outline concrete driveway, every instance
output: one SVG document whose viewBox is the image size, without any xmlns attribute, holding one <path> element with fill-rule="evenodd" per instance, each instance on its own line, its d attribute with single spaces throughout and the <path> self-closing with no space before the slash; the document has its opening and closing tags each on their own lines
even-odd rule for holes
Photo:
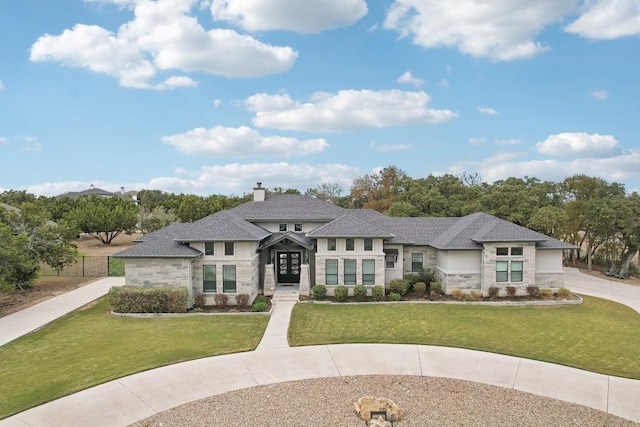
<svg viewBox="0 0 640 427">
<path fill-rule="evenodd" d="M 582 273 L 576 268 L 570 268 L 568 267 L 564 269 L 565 273 L 565 287 L 576 293 L 588 295 L 611 300 L 628 306 L 640 313 L 640 286 L 636 286 L 603 279 Z"/>
</svg>

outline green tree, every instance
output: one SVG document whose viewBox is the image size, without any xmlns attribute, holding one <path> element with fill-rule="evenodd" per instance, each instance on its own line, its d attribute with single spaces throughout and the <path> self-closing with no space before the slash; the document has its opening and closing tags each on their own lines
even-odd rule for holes
<svg viewBox="0 0 640 427">
<path fill-rule="evenodd" d="M 16 289 L 25 289 L 30 287 L 38 272 L 38 264 L 36 259 L 28 249 L 29 241 L 29 237 L 26 233 L 14 234 L 11 229 L 7 224 L 0 222 L 0 290 L 10 291 Z"/>
<path fill-rule="evenodd" d="M 407 174 L 396 166 L 389 166 L 384 168 L 379 172 L 368 174 L 355 178 L 352 184 L 350 194 L 355 208 L 373 209 L 385 214 L 395 200 L 397 194 L 402 191 L 402 184 Z"/>
<path fill-rule="evenodd" d="M 139 221 L 140 229 L 143 234 L 147 234 L 167 226 L 177 221 L 177 217 L 172 211 L 168 210 L 162 206 L 158 205 L 152 211 L 142 208 L 139 215 Z"/>
<path fill-rule="evenodd" d="M 138 219 L 136 204 L 128 200 L 115 196 L 107 198 L 99 197 L 94 194 L 89 197 L 83 197 L 76 199 L 77 206 L 65 218 L 76 224 L 79 230 L 92 236 L 106 245 L 110 245 L 114 238 L 123 233 L 130 234 L 135 231 Z"/>
</svg>

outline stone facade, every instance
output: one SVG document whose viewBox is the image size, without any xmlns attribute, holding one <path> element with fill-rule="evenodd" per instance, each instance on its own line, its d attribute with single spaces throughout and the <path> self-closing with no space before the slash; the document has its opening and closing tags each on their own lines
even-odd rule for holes
<svg viewBox="0 0 640 427">
<path fill-rule="evenodd" d="M 222 261 L 220 260 L 209 260 L 201 258 L 193 261 L 193 289 L 194 293 L 203 293 L 203 265 L 216 265 L 216 292 L 205 292 L 206 304 L 214 305 L 214 298 L 216 293 L 223 293 L 223 267 L 227 265 L 234 265 L 236 268 L 236 292 L 230 293 L 225 293 L 230 297 L 228 303 L 232 305 L 235 304 L 235 295 L 243 293 L 250 295 L 250 303 L 254 300 L 258 293 L 258 277 L 259 257 L 257 253 L 249 259 L 230 259 Z"/>
<path fill-rule="evenodd" d="M 558 289 L 564 287 L 564 273 L 536 273 L 535 277 L 536 285 L 541 288 L 547 288 Z"/>
<path fill-rule="evenodd" d="M 385 265 L 384 254 L 369 253 L 366 255 L 357 255 L 354 253 L 353 255 L 335 256 L 328 256 L 325 254 L 317 254 L 315 258 L 316 260 L 315 266 L 316 276 L 316 284 L 326 285 L 326 259 L 333 259 L 338 260 L 338 284 L 344 284 L 344 259 L 356 259 L 356 284 L 362 284 L 362 260 L 375 260 L 375 285 L 385 285 Z M 328 286 L 328 291 L 329 295 L 333 295 L 330 293 L 331 286 Z"/>
<path fill-rule="evenodd" d="M 423 270 L 432 269 L 436 266 L 437 251 L 435 248 L 428 246 L 405 246 L 403 249 L 403 271 L 404 275 L 415 274 L 412 270 L 412 253 L 418 253 L 422 254 Z"/>
<path fill-rule="evenodd" d="M 485 243 L 483 252 L 482 291 L 483 295 L 488 295 L 489 287 L 498 287 L 502 290 L 508 286 L 514 286 L 519 291 L 526 290 L 527 286 L 536 285 L 536 250 L 535 243 L 531 242 L 497 242 L 493 243 Z M 509 271 L 509 279 L 505 282 L 498 282 L 496 279 L 496 261 L 508 261 L 510 270 L 512 261 L 520 261 L 523 263 L 522 276 L 522 281 L 511 282 L 511 271 Z M 509 248 L 509 250 L 515 247 L 522 247 L 523 255 L 513 256 L 515 255 L 501 256 L 497 256 L 497 248 Z"/>
<path fill-rule="evenodd" d="M 127 258 L 125 261 L 125 280 L 127 285 L 138 286 L 168 286 L 185 287 L 188 291 L 190 306 L 193 302 L 193 290 L 191 284 L 191 260 L 183 258 Z"/>
</svg>

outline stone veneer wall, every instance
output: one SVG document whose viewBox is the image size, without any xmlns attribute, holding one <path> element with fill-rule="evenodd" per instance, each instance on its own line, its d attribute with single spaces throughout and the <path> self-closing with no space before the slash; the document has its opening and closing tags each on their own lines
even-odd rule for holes
<svg viewBox="0 0 640 427">
<path fill-rule="evenodd" d="M 403 251 L 403 271 L 404 275 L 416 274 L 412 272 L 412 253 L 423 253 L 423 269 L 434 269 L 437 264 L 437 249 L 429 246 L 404 246 Z"/>
<path fill-rule="evenodd" d="M 344 259 L 355 259 L 357 262 L 357 271 L 356 284 L 361 284 L 362 280 L 362 259 L 375 259 L 375 285 L 385 285 L 385 263 L 384 254 L 378 254 L 370 253 L 366 255 L 336 256 L 329 256 L 322 254 L 316 254 L 316 266 L 315 270 L 316 274 L 316 280 L 315 285 L 319 284 L 326 285 L 326 267 L 325 260 L 330 259 L 338 259 L 338 284 L 344 284 Z M 327 291 L 328 295 L 333 295 L 333 288 L 336 286 L 327 286 Z M 352 289 L 350 289 L 350 294 L 352 294 Z"/>
<path fill-rule="evenodd" d="M 152 285 L 161 286 L 180 286 L 188 288 L 191 282 L 190 277 L 190 259 L 178 258 L 125 258 L 125 280 L 127 285 L 140 286 Z"/>
<path fill-rule="evenodd" d="M 232 305 L 236 304 L 235 295 L 243 293 L 250 295 L 250 304 L 254 300 L 258 293 L 259 267 L 259 256 L 257 254 L 249 259 L 240 260 L 232 259 L 222 261 L 216 260 L 209 261 L 201 259 L 194 261 L 193 266 L 193 287 L 194 293 L 203 293 L 203 265 L 216 265 L 216 293 L 223 293 L 223 266 L 228 265 L 236 265 L 236 293 L 225 293 L 230 297 L 228 303 Z M 213 305 L 215 294 L 211 292 L 205 293 L 207 305 Z"/>
<path fill-rule="evenodd" d="M 457 274 L 449 274 L 445 273 L 439 269 L 436 269 L 436 274 L 443 287 L 443 291 L 447 294 L 451 294 L 452 289 L 459 289 L 465 291 L 475 290 L 480 291 L 481 289 L 481 273 Z"/>
<path fill-rule="evenodd" d="M 500 288 L 502 293 L 506 294 L 505 288 L 508 286 L 515 286 L 519 295 L 526 291 L 526 286 L 536 285 L 537 278 L 536 271 L 536 248 L 534 242 L 499 242 L 497 243 L 485 243 L 483 254 L 483 278 L 482 291 L 483 295 L 487 296 L 489 287 L 494 286 Z M 523 282 L 496 282 L 496 261 L 523 261 Z M 499 247 L 523 247 L 523 256 L 496 256 L 496 249 Z"/>
<path fill-rule="evenodd" d="M 564 287 L 564 273 L 536 273 L 535 277 L 536 285 L 541 288 L 549 288 L 556 289 Z"/>
</svg>

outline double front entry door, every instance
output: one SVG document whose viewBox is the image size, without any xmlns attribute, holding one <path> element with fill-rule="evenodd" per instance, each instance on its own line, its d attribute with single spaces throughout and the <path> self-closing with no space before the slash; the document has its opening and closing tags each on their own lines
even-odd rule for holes
<svg viewBox="0 0 640 427">
<path fill-rule="evenodd" d="M 299 283 L 300 279 L 301 252 L 294 252 L 289 251 L 285 252 L 277 252 L 278 262 L 278 283 Z"/>
</svg>

